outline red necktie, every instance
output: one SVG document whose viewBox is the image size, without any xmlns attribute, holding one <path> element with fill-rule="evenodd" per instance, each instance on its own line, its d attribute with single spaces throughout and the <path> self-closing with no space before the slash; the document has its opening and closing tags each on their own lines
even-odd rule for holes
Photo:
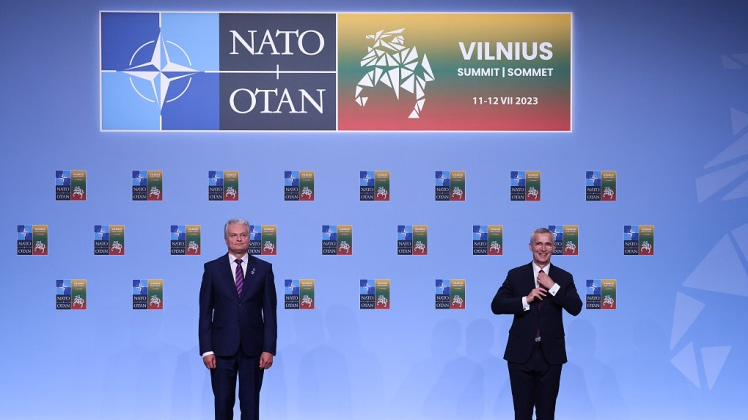
<svg viewBox="0 0 748 420">
<path fill-rule="evenodd" d="M 542 300 L 539 300 L 539 306 L 538 304 L 539 310 L 542 308 Z M 540 271 L 539 269 L 538 278 L 542 272 L 543 274 L 544 272 L 542 268 Z M 538 283 L 538 287 L 543 287 L 540 284 L 539 280 Z"/>
<path fill-rule="evenodd" d="M 243 287 L 244 278 L 242 266 L 242 260 L 240 259 L 236 259 L 235 261 L 237 265 L 235 274 L 236 276 L 236 288 L 239 296 L 240 295 L 241 295 Z"/>
<path fill-rule="evenodd" d="M 536 341 L 539 341 L 540 339 L 540 335 L 539 326 L 536 332 Z M 539 300 L 538 303 L 538 307 L 539 313 L 542 308 L 542 300 Z M 539 272 L 538 276 L 541 274 L 539 273 L 543 273 L 543 272 L 542 268 Z M 540 288 L 540 284 L 538 281 L 538 285 Z"/>
</svg>

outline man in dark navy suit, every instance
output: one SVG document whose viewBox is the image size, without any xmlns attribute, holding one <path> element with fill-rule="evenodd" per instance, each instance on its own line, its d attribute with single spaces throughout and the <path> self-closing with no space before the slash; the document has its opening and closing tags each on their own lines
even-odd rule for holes
<svg viewBox="0 0 748 420">
<path fill-rule="evenodd" d="M 575 316 L 581 312 L 582 303 L 570 273 L 549 263 L 554 249 L 554 235 L 549 229 L 541 228 L 533 232 L 529 246 L 533 256 L 532 262 L 509 271 L 505 280 L 492 301 L 491 308 L 494 314 L 510 314 L 514 316 L 504 356 L 507 361 L 516 420 L 531 420 L 534 410 L 538 420 L 554 420 L 556 400 L 559 388 L 562 365 L 567 362 L 562 314 L 564 310 Z"/>
<path fill-rule="evenodd" d="M 229 253 L 205 264 L 199 299 L 199 349 L 205 365 L 210 370 L 212 387 L 215 399 L 215 420 L 233 419 L 233 409 L 235 401 L 237 376 L 239 380 L 239 395 L 242 420 L 259 420 L 259 397 L 264 370 L 271 367 L 276 350 L 277 330 L 276 306 L 277 302 L 272 265 L 248 254 L 249 242 L 249 223 L 242 219 L 230 219 L 224 227 L 224 237 Z"/>
</svg>

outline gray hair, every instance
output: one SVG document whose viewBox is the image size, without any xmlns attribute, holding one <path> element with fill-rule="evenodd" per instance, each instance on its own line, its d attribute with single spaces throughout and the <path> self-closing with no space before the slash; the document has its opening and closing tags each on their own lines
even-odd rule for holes
<svg viewBox="0 0 748 420">
<path fill-rule="evenodd" d="M 555 233 L 546 228 L 537 228 L 539 229 L 535 229 L 531 235 L 529 244 L 532 245 L 536 234 L 550 234 L 552 237 L 554 241 L 555 239 Z"/>
<path fill-rule="evenodd" d="M 242 225 L 246 227 L 249 232 L 249 223 L 247 220 L 240 218 L 233 218 L 228 220 L 224 226 L 224 239 L 228 239 L 228 229 L 229 225 L 236 224 Z"/>
</svg>

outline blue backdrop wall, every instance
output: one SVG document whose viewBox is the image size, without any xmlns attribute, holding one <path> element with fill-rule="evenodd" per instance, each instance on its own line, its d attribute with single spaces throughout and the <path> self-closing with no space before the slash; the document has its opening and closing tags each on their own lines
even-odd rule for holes
<svg viewBox="0 0 748 420">
<path fill-rule="evenodd" d="M 32 0 L 5 4 L 0 15 L 0 161 L 7 176 L 0 211 L 1 304 L 3 373 L 0 377 L 0 419 L 135 418 L 211 419 L 211 387 L 197 350 L 197 297 L 203 263 L 226 252 L 221 233 L 226 218 L 243 216 L 253 224 L 278 226 L 278 255 L 265 258 L 274 264 L 279 300 L 283 302 L 283 279 L 315 279 L 316 309 L 303 311 L 279 309 L 279 347 L 275 366 L 265 376 L 261 407 L 264 419 L 512 418 L 511 398 L 503 352 L 511 317 L 491 315 L 489 304 L 509 268 L 528 262 L 527 239 L 536 226 L 579 225 L 579 256 L 555 256 L 552 262 L 572 272 L 582 295 L 587 279 L 617 279 L 617 309 L 587 310 L 565 322 L 570 360 L 564 368 L 557 416 L 570 419 L 713 418 L 734 416 L 742 410 L 748 365 L 744 309 L 748 295 L 748 25 L 748 3 L 737 1 L 520 1 L 302 2 L 98 1 L 58 2 Z M 373 132 L 283 132 L 100 132 L 99 63 L 99 10 L 186 11 L 573 12 L 573 131 L 569 133 Z M 435 170 L 465 170 L 467 175 L 467 200 L 456 204 L 433 201 Z M 587 170 L 616 170 L 618 201 L 606 203 L 584 201 L 584 177 Z M 396 225 L 429 225 L 429 255 L 415 258 L 396 255 Z M 237 202 L 207 201 L 208 170 L 240 170 L 241 199 Z M 358 201 L 360 170 L 390 170 L 392 199 L 384 204 Z M 509 201 L 510 170 L 541 170 L 543 199 L 535 203 Z M 283 171 L 315 170 L 315 201 L 305 203 L 283 201 Z M 125 256 L 93 256 L 93 225 L 126 225 Z M 623 256 L 623 225 L 655 225 L 656 250 L 653 256 Z M 132 170 L 163 170 L 163 202 L 131 201 Z M 465 310 L 434 310 L 434 279 L 467 279 Z M 132 310 L 132 279 L 164 279 L 164 310 Z M 359 279 L 391 279 L 391 310 L 359 310 Z M 73 169 L 87 172 L 87 201 L 55 201 L 55 171 Z M 353 225 L 353 256 L 322 256 L 321 225 Z M 170 225 L 201 225 L 201 256 L 169 256 Z M 56 279 L 87 279 L 87 310 L 55 310 Z M 48 225 L 48 256 L 17 256 L 17 225 Z M 502 256 L 472 256 L 472 225 L 504 225 Z"/>
</svg>

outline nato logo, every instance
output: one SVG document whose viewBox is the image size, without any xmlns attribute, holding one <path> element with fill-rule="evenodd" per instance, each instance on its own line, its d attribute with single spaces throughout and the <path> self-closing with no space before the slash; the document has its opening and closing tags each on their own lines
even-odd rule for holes
<svg viewBox="0 0 748 420">
<path fill-rule="evenodd" d="M 624 225 L 624 255 L 654 255 L 654 225 Z"/>
<path fill-rule="evenodd" d="M 132 173 L 132 201 L 147 201 L 149 197 L 148 196 L 148 180 L 147 171 L 143 171 L 134 170 Z"/>
<path fill-rule="evenodd" d="M 170 230 L 170 255 L 200 255 L 200 225 L 171 225 Z"/>
<path fill-rule="evenodd" d="M 427 233 L 428 229 L 427 225 L 397 225 L 397 255 L 428 255 L 428 248 Z"/>
<path fill-rule="evenodd" d="M 17 225 L 17 255 L 48 255 L 48 225 Z"/>
<path fill-rule="evenodd" d="M 72 308 L 71 283 L 71 279 L 60 279 L 56 281 L 56 309 L 68 309 L 68 310 Z"/>
<path fill-rule="evenodd" d="M 586 309 L 601 309 L 601 287 L 600 280 L 590 279 L 586 279 Z"/>
<path fill-rule="evenodd" d="M 510 171 L 510 201 L 540 201 L 540 171 Z"/>
<path fill-rule="evenodd" d="M 624 225 L 624 255 L 639 255 L 639 225 Z"/>
<path fill-rule="evenodd" d="M 633 241 L 634 241 L 638 242 L 638 226 L 636 225 L 625 225 L 624 228 L 624 240 Z"/>
<path fill-rule="evenodd" d="M 239 171 L 212 171 L 208 171 L 208 201 L 238 201 L 239 197 Z"/>
<path fill-rule="evenodd" d="M 277 225 L 249 225 L 249 246 L 248 253 L 251 255 L 277 255 Z"/>
<path fill-rule="evenodd" d="M 352 238 L 352 225 L 322 225 L 322 255 L 352 255 L 353 251 L 352 247 L 353 243 Z"/>
<path fill-rule="evenodd" d="M 511 185 L 510 186 L 510 197 L 511 201 L 524 201 L 526 192 L 525 185 L 525 171 L 511 171 L 510 174 Z"/>
<path fill-rule="evenodd" d="M 579 229 L 578 225 L 549 225 L 548 228 L 554 236 L 554 246 L 553 255 L 579 255 Z"/>
<path fill-rule="evenodd" d="M 322 225 L 322 255 L 337 255 L 337 225 Z"/>
<path fill-rule="evenodd" d="M 390 201 L 390 171 L 359 171 L 359 183 L 360 201 Z"/>
<path fill-rule="evenodd" d="M 86 171 L 82 170 L 57 170 L 55 173 L 55 196 L 57 201 L 86 201 Z"/>
<path fill-rule="evenodd" d="M 435 279 L 435 309 L 465 309 L 465 279 L 450 279 L 446 280 L 442 279 Z"/>
<path fill-rule="evenodd" d="M 55 281 L 56 293 L 56 310 L 85 310 L 87 306 L 86 297 L 87 297 L 86 288 L 86 279 L 59 279 Z"/>
<path fill-rule="evenodd" d="M 360 279 L 360 288 L 359 292 L 360 302 L 360 309 L 375 309 L 375 304 L 376 300 L 375 293 L 375 285 L 374 280 L 364 279 Z"/>
<path fill-rule="evenodd" d="M 284 284 L 284 309 L 299 309 L 300 305 L 299 294 L 299 279 L 285 279 Z"/>
<path fill-rule="evenodd" d="M 284 201 L 314 201 L 314 171 L 284 171 Z"/>
<path fill-rule="evenodd" d="M 503 225 L 473 225 L 472 230 L 472 243 L 473 255 L 503 255 Z"/>
<path fill-rule="evenodd" d="M 586 171 L 585 178 L 585 185 L 586 201 L 601 201 L 602 183 L 602 179 L 600 171 Z"/>
<path fill-rule="evenodd" d="M 124 225 L 94 225 L 94 255 L 125 255 L 125 238 Z"/>
<path fill-rule="evenodd" d="M 133 280 L 132 305 L 132 309 L 148 309 L 148 280 Z"/>
<path fill-rule="evenodd" d="M 31 225 L 18 225 L 17 230 L 17 255 L 33 255 L 33 229 Z"/>
<path fill-rule="evenodd" d="M 154 171 L 132 170 L 132 201 L 162 201 L 163 189 L 163 175 L 162 171 Z"/>
<path fill-rule="evenodd" d="M 390 309 L 390 283 L 389 279 L 360 279 L 359 286 L 359 309 Z"/>
<path fill-rule="evenodd" d="M 314 309 L 315 306 L 314 279 L 286 279 L 284 282 L 284 309 Z"/>
<path fill-rule="evenodd" d="M 284 201 L 299 201 L 300 186 L 299 184 L 300 180 L 299 171 L 284 171 Z"/>
<path fill-rule="evenodd" d="M 102 12 L 100 16 L 101 38 L 101 130 L 172 130 L 219 129 L 218 88 L 219 74 L 208 72 L 218 70 L 219 58 L 216 49 L 218 42 L 218 15 L 198 13 L 120 13 Z"/>
<path fill-rule="evenodd" d="M 31 241 L 32 239 L 32 226 L 28 225 L 18 225 L 17 234 L 18 232 L 18 238 L 16 238 L 20 241 Z"/>
<path fill-rule="evenodd" d="M 616 279 L 586 279 L 586 309 L 616 309 Z"/>
<path fill-rule="evenodd" d="M 450 281 L 448 280 L 437 279 L 435 282 L 435 309 L 449 309 L 451 304 L 450 291 Z"/>
<path fill-rule="evenodd" d="M 163 279 L 153 279 L 143 280 L 135 279 L 133 280 L 132 305 L 132 309 L 139 310 L 159 310 L 163 309 Z"/>
<path fill-rule="evenodd" d="M 56 279 L 55 284 L 56 293 L 55 300 L 55 306 L 57 310 L 85 310 L 87 307 L 86 279 Z"/>
<path fill-rule="evenodd" d="M 204 131 L 227 130 L 334 130 L 336 122 L 336 18 L 334 14 L 304 14 L 100 12 L 101 130 L 106 131 Z"/>
<path fill-rule="evenodd" d="M 586 201 L 616 201 L 616 171 L 600 171 L 595 170 L 591 171 L 586 171 L 585 180 L 585 191 Z"/>
<path fill-rule="evenodd" d="M 66 187 L 64 186 L 70 187 L 70 171 L 62 170 L 57 170 L 55 174 L 55 185 L 59 187 Z"/>
<path fill-rule="evenodd" d="M 465 171 L 435 171 L 435 201 L 465 201 L 465 179 L 466 181 Z"/>
</svg>

